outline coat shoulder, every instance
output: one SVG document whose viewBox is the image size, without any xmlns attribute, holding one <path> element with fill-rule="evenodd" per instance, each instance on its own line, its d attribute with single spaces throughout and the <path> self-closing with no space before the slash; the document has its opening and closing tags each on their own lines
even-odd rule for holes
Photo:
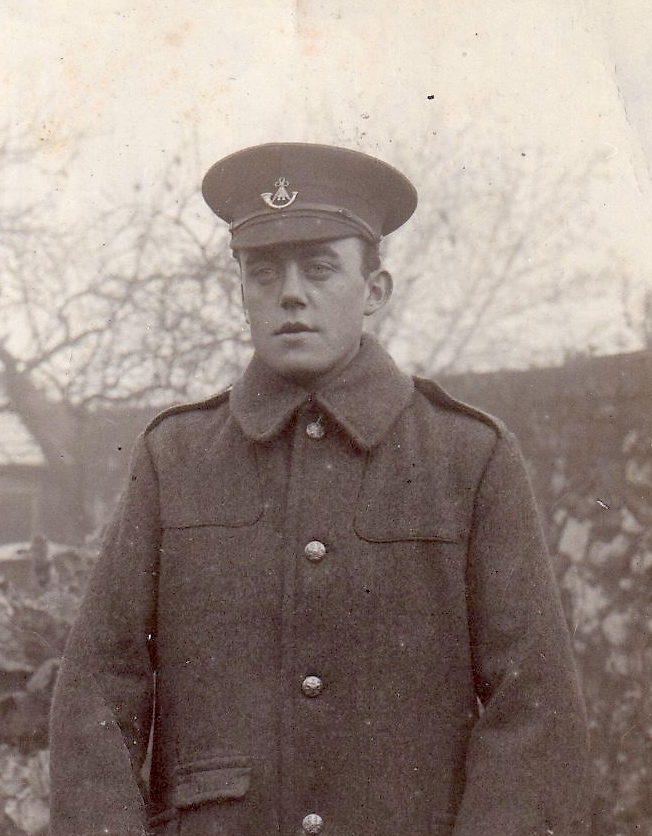
<svg viewBox="0 0 652 836">
<path fill-rule="evenodd" d="M 146 435 L 150 433 L 156 428 L 176 416 L 190 416 L 213 415 L 223 407 L 228 404 L 231 390 L 231 385 L 218 393 L 206 399 L 198 401 L 174 405 L 157 414 L 149 423 L 145 428 L 144 433 Z"/>
<path fill-rule="evenodd" d="M 436 382 L 426 378 L 414 377 L 413 379 L 416 390 L 427 399 L 432 406 L 450 414 L 461 418 L 472 419 L 471 424 L 478 433 L 487 435 L 487 428 L 491 431 L 490 435 L 495 439 L 511 435 L 504 423 L 499 419 L 473 406 L 455 398 Z"/>
</svg>

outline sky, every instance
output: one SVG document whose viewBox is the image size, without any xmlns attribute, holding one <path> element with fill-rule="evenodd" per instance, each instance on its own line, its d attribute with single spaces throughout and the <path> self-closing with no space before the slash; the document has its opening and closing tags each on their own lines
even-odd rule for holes
<svg viewBox="0 0 652 836">
<path fill-rule="evenodd" d="M 549 166 L 572 171 L 599 157 L 607 174 L 587 198 L 608 231 L 622 266 L 645 286 L 652 252 L 652 7 L 647 0 L 458 0 L 300 0 L 140 1 L 97 0 L 93 7 L 79 0 L 5 0 L 0 8 L 0 126 L 29 133 L 37 142 L 45 169 L 66 165 L 66 181 L 53 219 L 72 223 L 105 204 L 128 196 L 135 181 L 153 191 L 171 157 L 190 143 L 197 151 L 188 162 L 188 177 L 199 184 L 206 169 L 223 155 L 258 142 L 281 140 L 351 143 L 391 161 L 399 150 L 415 180 L 424 139 L 436 131 L 454 132 L 470 125 L 495 149 L 544 149 Z M 4 182 L 5 201 L 14 193 L 47 199 L 47 176 L 23 171 L 20 181 Z"/>
</svg>

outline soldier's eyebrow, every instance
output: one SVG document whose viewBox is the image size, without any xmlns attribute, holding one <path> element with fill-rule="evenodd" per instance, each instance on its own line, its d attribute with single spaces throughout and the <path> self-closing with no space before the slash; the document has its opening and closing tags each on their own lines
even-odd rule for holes
<svg viewBox="0 0 652 836">
<path fill-rule="evenodd" d="M 264 249 L 260 248 L 254 248 L 256 249 L 242 250 L 240 254 L 241 261 L 247 266 L 261 262 L 273 260 L 278 257 L 273 248 Z"/>
<path fill-rule="evenodd" d="M 315 242 L 298 248 L 298 254 L 302 257 L 327 257 L 333 260 L 339 261 L 340 257 L 339 253 L 326 242 Z"/>
<path fill-rule="evenodd" d="M 302 258 L 326 257 L 339 263 L 340 257 L 339 253 L 326 242 L 309 242 L 290 246 L 284 245 L 250 249 L 241 251 L 245 254 L 246 267 L 265 261 L 274 261 L 287 256 Z"/>
</svg>

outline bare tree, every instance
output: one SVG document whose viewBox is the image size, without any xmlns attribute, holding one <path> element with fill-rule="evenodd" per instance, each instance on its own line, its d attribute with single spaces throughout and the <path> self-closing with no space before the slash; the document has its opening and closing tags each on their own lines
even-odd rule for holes
<svg viewBox="0 0 652 836">
<path fill-rule="evenodd" d="M 5 400 L 0 407 L 17 412 L 42 449 L 50 473 L 70 521 L 69 542 L 74 542 L 87 523 L 83 497 L 84 431 L 97 408 L 108 405 L 160 405 L 207 394 L 223 386 L 242 365 L 247 345 L 246 327 L 240 310 L 240 293 L 233 260 L 229 257 L 225 233 L 214 223 L 196 191 L 188 194 L 181 157 L 174 158 L 156 192 L 144 197 L 136 185 L 130 203 L 108 208 L 80 231 L 54 227 L 43 204 L 22 206 L 9 203 L 0 213 L 0 247 L 3 259 L 0 293 L 0 360 Z M 9 179 L 8 169 L 39 158 L 35 149 L 22 138 L 0 153 L 3 175 Z"/>
<path fill-rule="evenodd" d="M 580 334 L 589 338 L 591 325 L 582 326 L 571 312 L 589 289 L 604 287 L 602 273 L 617 270 L 613 257 L 601 247 L 595 212 L 589 207 L 592 182 L 601 175 L 598 163 L 592 159 L 580 171 L 560 171 L 549 168 L 545 157 L 507 150 L 498 154 L 481 144 L 469 131 L 452 138 L 429 137 L 420 152 L 401 162 L 406 170 L 419 171 L 420 204 L 407 231 L 388 243 L 387 257 L 396 275 L 395 302 L 374 325 L 375 331 L 389 343 L 402 347 L 414 371 L 424 374 L 447 373 L 463 369 L 514 364 L 513 349 L 517 345 L 519 365 L 559 360 Z M 595 249 L 601 249 L 602 264 L 594 258 Z"/>
<path fill-rule="evenodd" d="M 22 264 L 8 276 L 14 302 L 5 301 L 4 310 L 13 315 L 8 327 L 21 330 L 22 340 L 14 339 L 16 366 L 55 400 L 86 408 L 105 403 L 164 403 L 204 392 L 227 381 L 242 362 L 241 350 L 247 342 L 234 263 L 228 254 L 225 234 L 209 217 L 197 193 L 180 182 L 181 158 L 176 157 L 156 192 L 144 197 L 136 186 L 130 202 L 104 211 L 81 233 L 59 246 L 50 264 L 30 276 Z M 4 345 L 12 342 L 8 332 Z"/>
</svg>

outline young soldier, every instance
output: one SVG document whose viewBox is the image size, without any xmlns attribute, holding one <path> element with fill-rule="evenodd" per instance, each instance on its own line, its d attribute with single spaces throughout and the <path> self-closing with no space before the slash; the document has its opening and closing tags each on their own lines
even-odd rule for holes
<svg viewBox="0 0 652 836">
<path fill-rule="evenodd" d="M 567 632 L 527 479 L 514 439 L 498 421 L 451 398 L 433 382 L 404 375 L 375 340 L 362 334 L 363 319 L 381 309 L 391 295 L 392 279 L 378 259 L 378 241 L 406 221 L 416 207 L 416 191 L 402 173 L 358 152 L 318 145 L 272 144 L 243 150 L 215 164 L 206 175 L 202 191 L 212 211 L 229 223 L 256 355 L 232 389 L 201 403 L 172 408 L 155 419 L 137 442 L 130 477 L 66 651 L 52 713 L 52 828 L 54 836 L 156 834 L 160 836 L 406 836 L 577 836 L 584 804 L 586 764 L 585 718 Z M 153 727 L 149 798 L 141 792 L 140 773 Z"/>
</svg>

